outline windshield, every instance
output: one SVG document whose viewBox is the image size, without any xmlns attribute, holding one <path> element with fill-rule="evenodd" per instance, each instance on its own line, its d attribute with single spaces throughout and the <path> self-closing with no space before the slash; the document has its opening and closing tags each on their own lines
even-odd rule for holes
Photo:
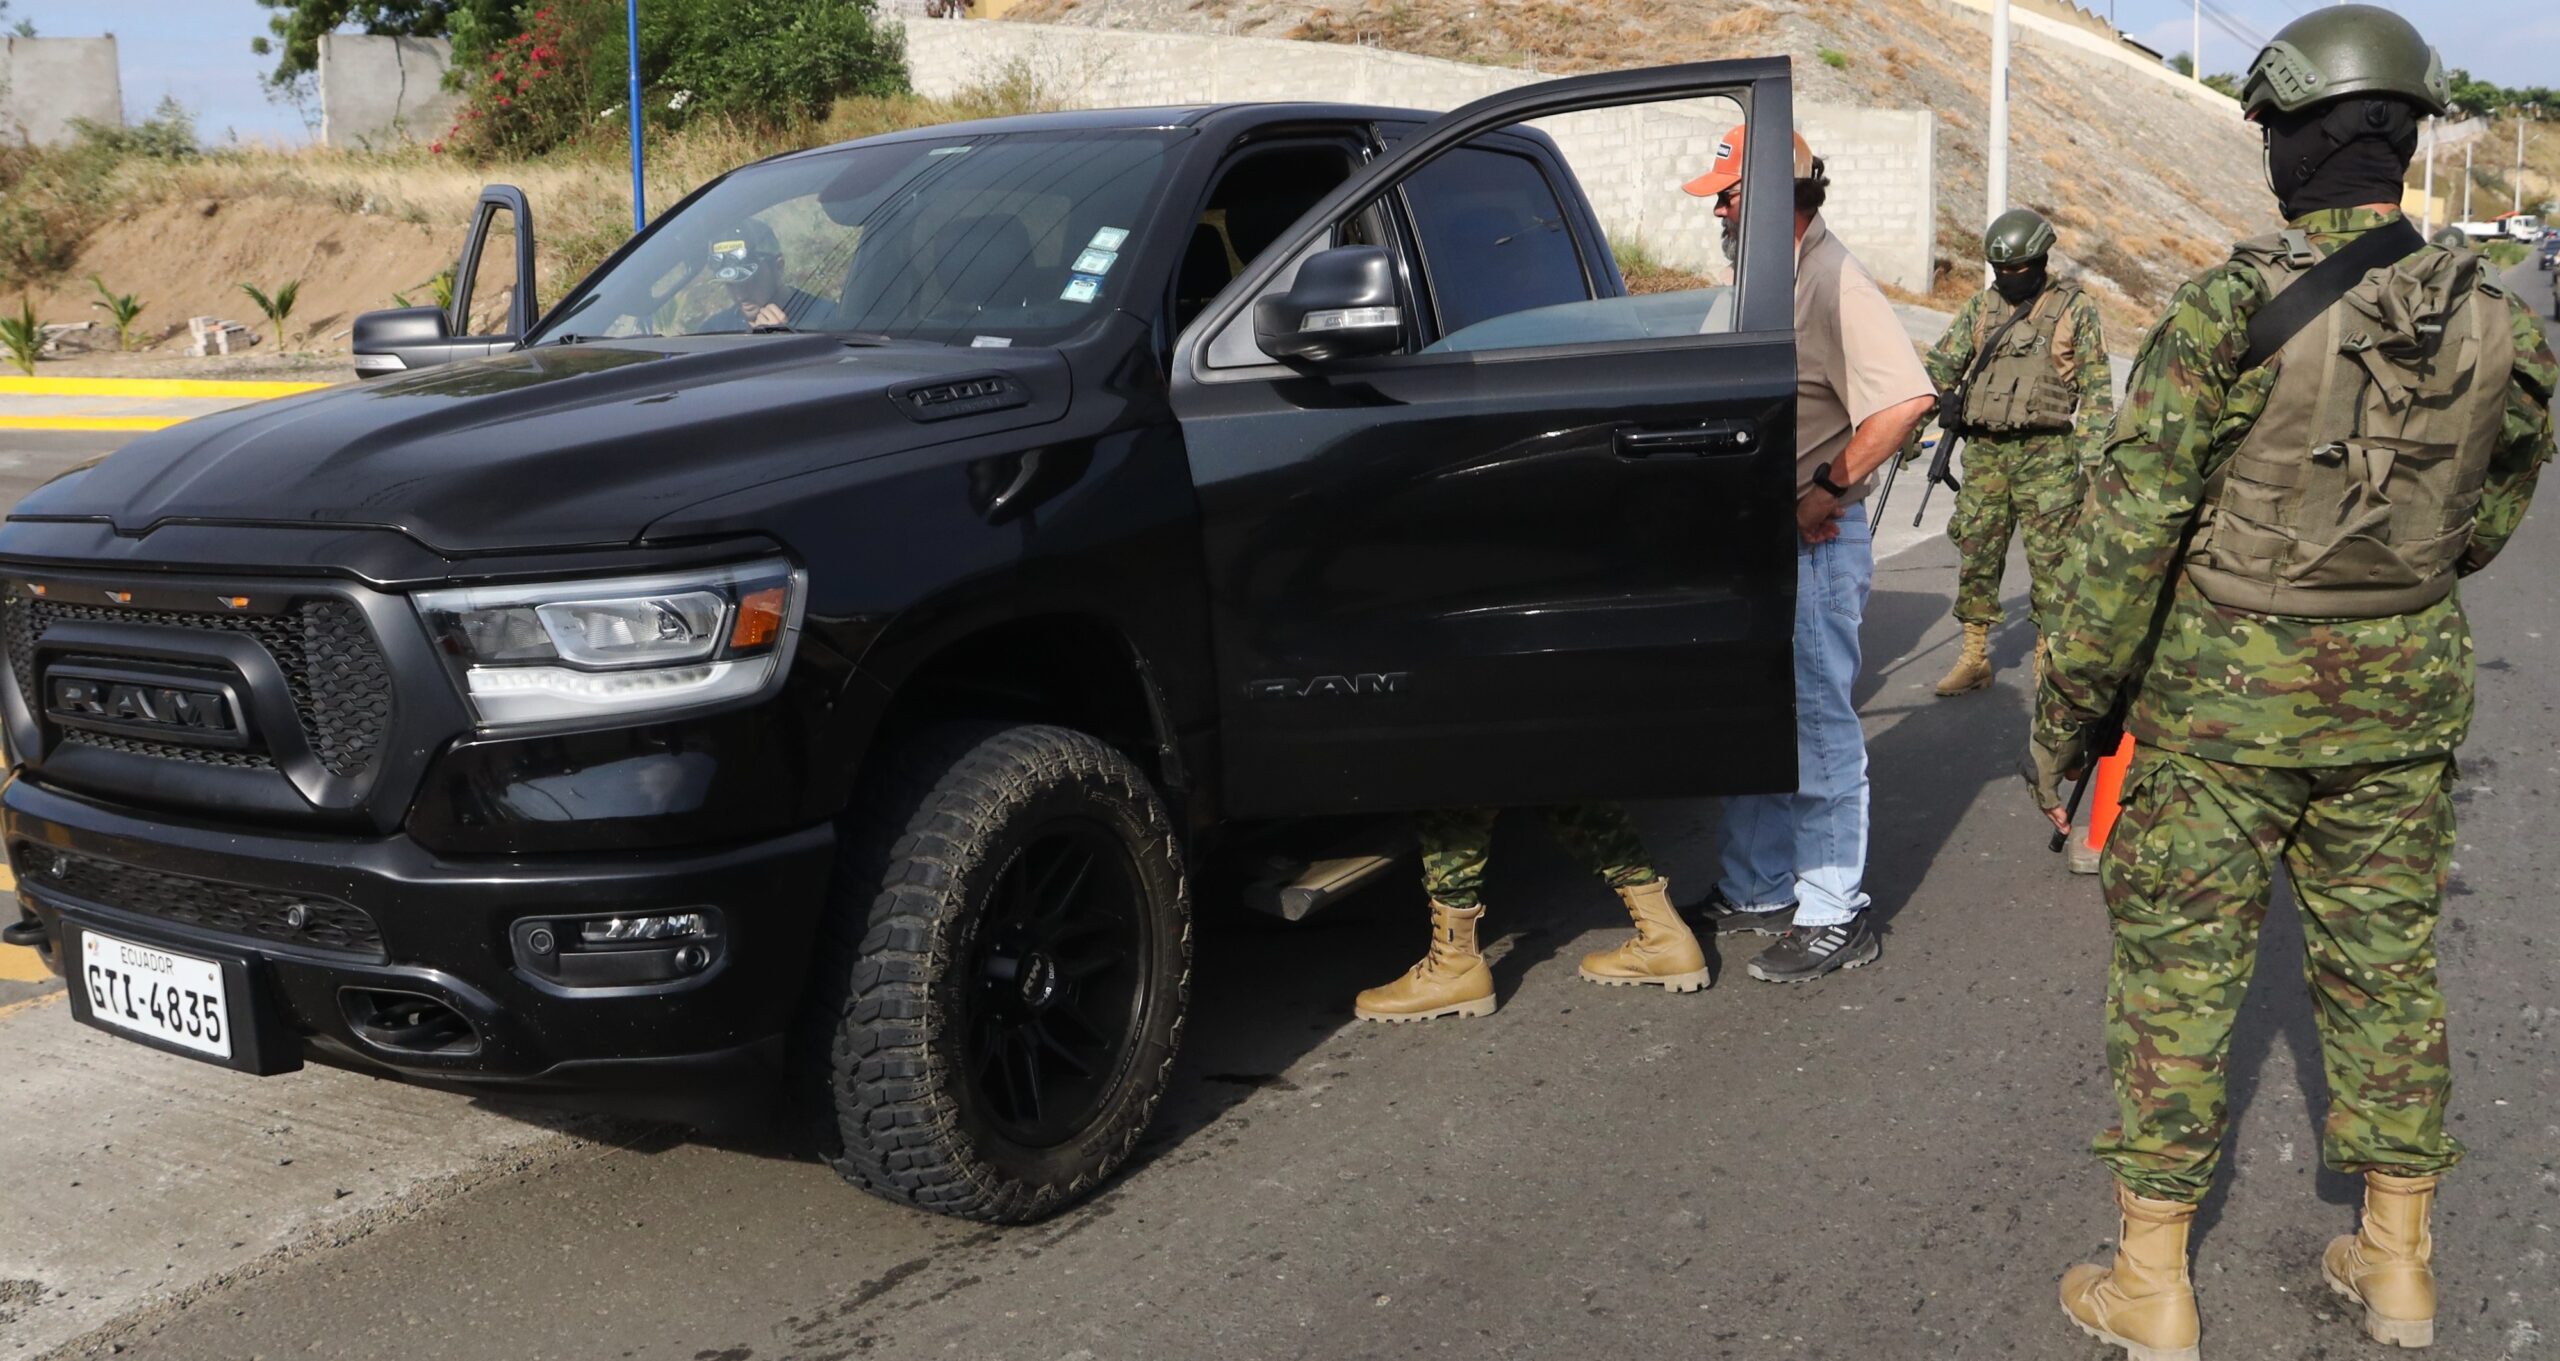
<svg viewBox="0 0 2560 1361">
<path fill-rule="evenodd" d="M 1051 343 L 1111 307 L 1130 270 L 1122 268 L 1175 132 L 1140 130 L 968 136 L 870 146 L 739 169 L 664 221 L 630 254 L 577 289 L 530 342 L 634 336 L 679 336 L 776 330 L 856 333 L 960 344 Z"/>
</svg>

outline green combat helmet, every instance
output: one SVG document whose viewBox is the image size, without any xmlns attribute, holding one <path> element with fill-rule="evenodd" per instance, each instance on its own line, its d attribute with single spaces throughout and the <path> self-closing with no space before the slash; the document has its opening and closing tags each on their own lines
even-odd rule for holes
<svg viewBox="0 0 2560 1361">
<path fill-rule="evenodd" d="M 1986 261 L 1995 266 L 2027 263 L 2048 254 L 2056 242 L 2056 233 L 2048 221 L 2030 208 L 2015 208 L 2003 213 L 1991 223 L 1984 236 L 1983 247 Z"/>
<path fill-rule="evenodd" d="M 2355 94 L 2396 96 L 2407 99 L 2433 115 L 2444 116 L 2450 105 L 2449 83 L 2439 54 L 2406 18 L 2376 5 L 2350 4 L 2318 8 L 2282 28 L 2253 61 L 2241 91 L 2245 114 L 2260 121 L 2270 109 L 2290 113 Z"/>
<path fill-rule="evenodd" d="M 2435 232 L 2429 239 L 2431 244 L 2447 250 L 2467 250 L 2471 247 L 2469 239 L 2459 226 L 2448 224 Z"/>
</svg>

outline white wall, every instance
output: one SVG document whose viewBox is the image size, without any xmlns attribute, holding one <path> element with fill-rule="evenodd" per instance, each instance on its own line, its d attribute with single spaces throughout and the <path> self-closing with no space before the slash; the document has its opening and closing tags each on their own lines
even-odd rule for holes
<svg viewBox="0 0 2560 1361">
<path fill-rule="evenodd" d="M 1530 73 L 1340 44 L 976 21 L 907 25 L 908 58 L 916 91 L 946 97 L 1021 65 L 1054 95 L 1079 108 L 1295 100 L 1332 101 L 1443 110 L 1542 78 Z M 1705 272 L 1722 264 L 1709 206 L 1665 190 L 1706 169 L 1726 119 L 1677 104 L 1573 115 L 1550 127 L 1608 231 L 1637 238 L 1666 264 Z M 1835 188 L 1825 218 L 1879 279 L 1921 292 L 1929 287 L 1934 237 L 1934 115 L 1924 110 L 1883 110 L 1798 104 L 1798 127 L 1830 165 Z"/>
<path fill-rule="evenodd" d="M 70 141 L 72 120 L 85 118 L 111 127 L 124 124 L 116 43 L 112 36 L 95 38 L 0 38 L 0 136 L 12 141 L 23 137 L 41 146 Z"/>
<path fill-rule="evenodd" d="M 446 39 L 334 34 L 319 39 L 319 90 L 323 116 L 322 141 L 330 146 L 358 146 L 402 140 L 426 141 L 441 137 L 454 123 L 460 104 L 460 94 L 443 89 L 442 81 L 450 62 L 450 44 Z"/>
</svg>

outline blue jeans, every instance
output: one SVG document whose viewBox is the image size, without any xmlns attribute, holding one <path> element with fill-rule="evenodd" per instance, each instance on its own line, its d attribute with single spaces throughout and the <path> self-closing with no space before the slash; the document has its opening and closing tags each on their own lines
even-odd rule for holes
<svg viewBox="0 0 2560 1361">
<path fill-rule="evenodd" d="M 1750 910 L 1775 910 L 1795 901 L 1799 925 L 1818 926 L 1847 922 L 1871 903 L 1861 886 L 1867 853 L 1870 790 L 1864 735 L 1853 701 L 1853 687 L 1860 670 L 1860 625 L 1873 582 L 1872 538 L 1863 505 L 1844 514 L 1837 539 L 1818 546 L 1798 545 L 1794 646 L 1799 789 L 1791 794 L 1740 796 L 1726 800 L 1720 830 L 1721 890 L 1728 901 Z"/>
</svg>

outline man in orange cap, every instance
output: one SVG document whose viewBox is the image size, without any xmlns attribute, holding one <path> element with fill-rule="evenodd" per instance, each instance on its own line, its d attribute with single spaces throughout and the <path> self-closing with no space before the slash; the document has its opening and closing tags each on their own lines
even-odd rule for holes
<svg viewBox="0 0 2560 1361">
<path fill-rule="evenodd" d="M 1794 793 L 1728 799 L 1720 831 L 1721 879 L 1698 912 L 1716 931 L 1754 931 L 1780 938 L 1748 965 L 1753 978 L 1799 983 L 1875 960 L 1881 947 L 1864 914 L 1870 900 L 1862 888 L 1868 838 L 1869 786 L 1864 737 L 1851 694 L 1860 666 L 1859 627 L 1873 578 L 1872 546 L 1863 502 L 1870 477 L 1900 450 L 1934 403 L 1934 389 L 1897 316 L 1870 274 L 1829 231 L 1820 217 L 1829 183 L 1822 163 L 1801 135 L 1793 138 L 1793 204 L 1796 256 L 1798 571 L 1794 641 L 1799 787 Z M 1711 169 L 1683 187 L 1694 196 L 1714 198 L 1729 259 L 1739 239 L 1747 129 L 1738 125 L 1719 141 Z"/>
</svg>

